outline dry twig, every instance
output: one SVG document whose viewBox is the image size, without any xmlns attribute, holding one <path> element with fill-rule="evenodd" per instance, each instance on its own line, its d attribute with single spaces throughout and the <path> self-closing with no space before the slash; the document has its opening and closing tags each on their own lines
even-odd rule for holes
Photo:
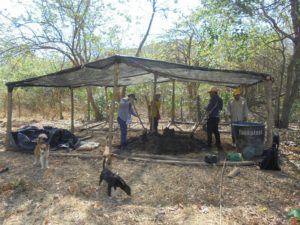
<svg viewBox="0 0 300 225">
<path fill-rule="evenodd" d="M 226 164 L 226 157 L 223 163 L 223 166 L 221 175 L 220 190 L 219 198 L 220 200 L 219 199 L 220 205 L 220 225 L 222 224 L 222 194 L 223 180 Z"/>
</svg>

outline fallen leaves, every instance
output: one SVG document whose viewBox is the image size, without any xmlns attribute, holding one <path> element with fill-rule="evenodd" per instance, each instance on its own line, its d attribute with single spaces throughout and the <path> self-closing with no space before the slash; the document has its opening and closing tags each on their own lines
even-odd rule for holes
<svg viewBox="0 0 300 225">
<path fill-rule="evenodd" d="M 69 185 L 68 188 L 69 193 L 74 194 L 76 193 L 78 188 L 77 185 L 73 184 L 71 185 Z"/>
<path fill-rule="evenodd" d="M 290 225 L 300 225 L 300 219 L 296 218 L 297 217 L 292 217 L 290 220 Z"/>
<path fill-rule="evenodd" d="M 96 209 L 102 209 L 103 207 L 103 206 L 100 201 L 98 201 L 93 204 L 92 205 L 93 208 Z"/>
<path fill-rule="evenodd" d="M 260 211 L 258 212 L 265 213 L 269 210 L 268 209 L 267 207 L 260 207 L 259 210 Z"/>
</svg>

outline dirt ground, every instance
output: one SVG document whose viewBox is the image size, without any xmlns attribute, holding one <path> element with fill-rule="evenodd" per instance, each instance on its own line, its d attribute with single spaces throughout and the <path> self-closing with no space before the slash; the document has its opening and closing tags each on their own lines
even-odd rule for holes
<svg viewBox="0 0 300 225">
<path fill-rule="evenodd" d="M 290 162 L 291 154 L 281 155 L 281 171 L 262 171 L 256 166 L 246 166 L 240 167 L 240 174 L 232 179 L 226 176 L 234 167 L 225 166 L 224 172 L 222 166 L 186 166 L 124 160 L 114 158 L 112 164 L 112 170 L 119 173 L 131 187 L 133 196 L 128 196 L 119 189 L 112 192 L 112 198 L 107 197 L 105 183 L 98 187 L 99 175 L 102 167 L 101 152 L 107 132 L 105 128 L 97 127 L 93 132 L 82 131 L 80 135 L 94 135 L 89 141 L 95 141 L 100 143 L 101 147 L 87 152 L 75 152 L 86 155 L 100 156 L 97 158 L 68 157 L 50 156 L 50 168 L 44 172 L 37 166 L 32 166 L 33 155 L 16 152 L 0 150 L 0 166 L 9 166 L 9 171 L 0 174 L 0 224 L 9 225 L 33 225 L 76 224 L 80 225 L 107 224 L 141 224 L 145 225 L 168 224 L 189 224 L 201 225 L 226 224 L 230 225 L 239 224 L 252 225 L 291 224 L 287 216 L 290 209 L 300 207 L 300 171 L 294 164 Z M 201 160 L 204 149 L 197 148 L 185 155 L 176 156 Z M 231 151 L 229 132 L 222 135 L 225 151 Z M 135 138 L 139 136 L 141 132 L 132 127 L 129 136 Z M 54 125 L 58 127 L 68 127 L 68 120 Z M 299 154 L 299 145 L 292 146 L 295 154 Z M 201 142 L 203 137 L 200 132 L 195 138 Z M 4 126 L 0 131 L 2 142 L 4 137 Z M 45 122 L 30 121 L 37 124 L 50 125 Z M 115 136 L 114 145 L 118 144 L 118 135 Z M 283 149 L 289 152 L 289 145 Z M 25 125 L 21 123 L 14 123 L 18 126 Z M 221 188 L 223 197 L 219 197 Z M 53 126 L 53 121 L 48 122 Z"/>
</svg>

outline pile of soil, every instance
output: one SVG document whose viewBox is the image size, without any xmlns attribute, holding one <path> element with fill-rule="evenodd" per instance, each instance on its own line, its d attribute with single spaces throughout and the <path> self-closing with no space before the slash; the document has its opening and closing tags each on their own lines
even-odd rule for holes
<svg viewBox="0 0 300 225">
<path fill-rule="evenodd" d="M 170 155 L 187 154 L 193 152 L 198 152 L 206 148 L 205 142 L 193 137 L 191 137 L 190 133 L 186 132 L 176 132 L 172 129 L 165 129 L 163 134 L 156 133 L 150 134 L 143 133 L 142 135 L 135 137 L 130 138 L 128 141 L 128 149 L 134 149 L 137 151 L 145 152 L 151 154 L 159 154 Z"/>
</svg>

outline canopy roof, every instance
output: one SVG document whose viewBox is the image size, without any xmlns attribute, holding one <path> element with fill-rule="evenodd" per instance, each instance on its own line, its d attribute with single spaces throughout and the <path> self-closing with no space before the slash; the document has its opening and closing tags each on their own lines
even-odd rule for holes
<svg viewBox="0 0 300 225">
<path fill-rule="evenodd" d="M 7 87 L 11 89 L 18 87 L 34 86 L 47 87 L 65 87 L 74 88 L 86 86 L 113 86 L 114 78 L 116 71 L 115 65 L 119 64 L 119 75 L 118 86 L 125 86 L 151 82 L 154 80 L 154 74 L 157 74 L 157 82 L 165 82 L 171 80 L 176 80 L 194 82 L 205 82 L 212 83 L 215 85 L 236 86 L 243 85 L 252 85 L 265 80 L 270 75 L 247 71 L 212 69 L 202 67 L 198 67 L 149 59 L 135 57 L 115 55 L 111 57 L 99 60 L 79 66 L 42 76 L 27 79 L 19 81 L 6 83 Z"/>
</svg>

